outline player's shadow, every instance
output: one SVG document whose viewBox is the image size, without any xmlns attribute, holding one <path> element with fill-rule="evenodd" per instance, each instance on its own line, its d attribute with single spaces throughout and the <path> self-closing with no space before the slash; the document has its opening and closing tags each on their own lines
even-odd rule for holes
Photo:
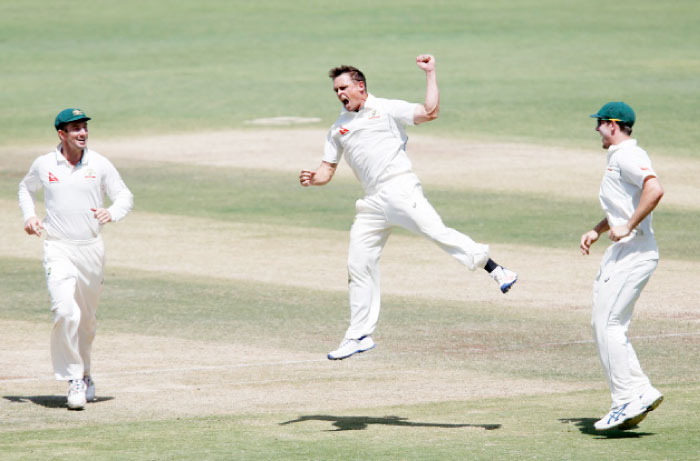
<svg viewBox="0 0 700 461">
<path fill-rule="evenodd" d="M 640 438 L 655 435 L 654 433 L 646 432 L 637 432 L 633 430 L 637 427 L 625 430 L 613 429 L 603 431 L 599 431 L 594 428 L 594 423 L 599 419 L 595 418 L 563 418 L 558 420 L 559 421 L 564 424 L 574 424 L 579 430 L 583 434 L 594 436 L 599 439 L 612 439 L 635 438 Z"/>
<path fill-rule="evenodd" d="M 313 415 L 305 415 L 293 420 L 280 423 L 278 424 L 283 425 L 307 421 L 326 421 L 333 422 L 333 426 L 337 428 L 330 431 L 366 430 L 370 424 L 412 427 L 458 428 L 468 427 L 479 428 L 486 430 L 493 430 L 501 428 L 501 424 L 457 424 L 435 423 L 412 422 L 407 419 L 396 416 L 377 417 L 359 416 L 351 416 Z"/>
<path fill-rule="evenodd" d="M 7 395 L 2 398 L 14 403 L 25 403 L 29 402 L 48 408 L 55 408 L 66 409 L 66 395 L 50 395 L 28 396 L 9 396 Z M 105 396 L 107 397 L 97 397 L 95 401 L 87 403 L 88 405 L 111 400 L 115 397 Z"/>
</svg>

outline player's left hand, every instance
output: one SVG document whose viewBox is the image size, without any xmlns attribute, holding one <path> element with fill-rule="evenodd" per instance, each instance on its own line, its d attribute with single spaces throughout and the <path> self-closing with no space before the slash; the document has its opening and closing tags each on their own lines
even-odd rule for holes
<svg viewBox="0 0 700 461">
<path fill-rule="evenodd" d="M 627 224 L 623 225 L 615 226 L 610 229 L 608 233 L 609 239 L 615 243 L 631 234 L 631 230 Z"/>
<path fill-rule="evenodd" d="M 103 208 L 91 208 L 90 210 L 94 212 L 94 217 L 98 220 L 99 224 L 105 224 L 112 221 L 111 215 L 109 211 L 107 209 Z"/>
<path fill-rule="evenodd" d="M 421 55 L 417 56 L 416 60 L 418 67 L 422 69 L 427 72 L 435 70 L 435 59 L 432 55 L 426 54 Z"/>
</svg>

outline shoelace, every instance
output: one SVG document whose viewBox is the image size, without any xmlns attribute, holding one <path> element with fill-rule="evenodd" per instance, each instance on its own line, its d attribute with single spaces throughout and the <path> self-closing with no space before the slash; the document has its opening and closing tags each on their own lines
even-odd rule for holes
<svg viewBox="0 0 700 461">
<path fill-rule="evenodd" d="M 75 393 L 82 392 L 86 389 L 86 385 L 82 379 L 80 380 L 72 380 L 70 383 L 69 393 Z"/>
</svg>

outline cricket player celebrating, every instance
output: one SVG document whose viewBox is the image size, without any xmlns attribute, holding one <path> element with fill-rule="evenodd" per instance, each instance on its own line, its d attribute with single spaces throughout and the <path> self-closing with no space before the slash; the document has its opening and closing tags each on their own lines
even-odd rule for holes
<svg viewBox="0 0 700 461">
<path fill-rule="evenodd" d="M 646 152 L 637 146 L 637 141 L 630 136 L 636 115 L 631 107 L 622 102 L 609 102 L 590 117 L 597 118 L 597 130 L 602 139 L 602 147 L 608 150 L 607 165 L 600 189 L 600 202 L 606 216 L 591 230 L 583 234 L 580 240 L 580 249 L 583 255 L 589 254 L 590 247 L 604 231 L 613 243 L 605 252 L 593 288 L 592 328 L 599 355 L 612 395 L 611 411 L 593 425 L 598 430 L 634 427 L 662 402 L 664 396 L 652 386 L 648 378 L 643 372 L 627 334 L 635 303 L 658 263 L 659 254 L 652 228 L 652 212 L 662 197 L 664 192 Z"/>
<path fill-rule="evenodd" d="M 424 196 L 419 178 L 412 172 L 412 165 L 405 151 L 407 142 L 406 125 L 419 124 L 437 119 L 439 110 L 439 95 L 435 67 L 435 58 L 429 54 L 416 57 L 418 67 L 425 72 L 427 81 L 425 104 L 413 104 L 403 101 L 378 98 L 368 93 L 364 74 L 355 67 L 343 66 L 331 69 L 329 73 L 336 96 L 343 106 L 343 111 L 328 133 L 321 165 L 315 171 L 303 170 L 298 177 L 302 186 L 323 186 L 331 180 L 343 155 L 364 188 L 365 197 L 356 202 L 356 216 L 350 232 L 348 265 L 350 309 L 350 325 L 338 349 L 329 353 L 327 357 L 333 361 L 375 348 L 372 336 L 377 324 L 380 308 L 380 280 L 379 261 L 382 250 L 393 228 L 399 226 L 430 239 L 471 270 L 484 267 L 498 284 L 502 292 L 506 293 L 518 279 L 515 273 L 498 265 L 490 259 L 488 246 L 474 242 L 471 238 L 444 225 L 440 217 Z"/>
<path fill-rule="evenodd" d="M 90 374 L 92 344 L 96 330 L 96 313 L 103 285 L 104 246 L 100 233 L 101 226 L 109 222 L 121 220 L 133 207 L 133 196 L 110 161 L 101 155 L 87 148 L 89 118 L 79 109 L 70 108 L 60 112 L 54 121 L 60 142 L 54 151 L 37 158 L 19 186 L 19 202 L 24 218 L 24 228 L 28 235 L 42 236 L 42 230 L 46 231 L 43 261 L 54 320 L 51 335 L 51 356 L 56 379 L 69 381 L 67 404 L 69 409 L 83 409 L 87 401 L 95 401 L 95 386 Z M 40 188 L 44 189 L 46 216 L 43 223 L 36 217 L 34 195 Z M 109 208 L 103 208 L 104 191 L 113 202 Z"/>
</svg>

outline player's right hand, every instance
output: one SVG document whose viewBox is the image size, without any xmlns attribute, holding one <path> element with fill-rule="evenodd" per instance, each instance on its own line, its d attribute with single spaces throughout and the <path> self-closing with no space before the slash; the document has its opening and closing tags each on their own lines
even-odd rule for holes
<svg viewBox="0 0 700 461">
<path fill-rule="evenodd" d="M 591 245 L 597 241 L 599 237 L 599 233 L 594 230 L 590 230 L 581 236 L 580 245 L 580 250 L 583 255 L 588 255 L 590 250 Z"/>
<path fill-rule="evenodd" d="M 307 187 L 311 185 L 311 182 L 314 176 L 315 176 L 315 172 L 314 172 L 307 170 L 302 170 L 299 176 L 299 179 L 300 183 L 303 187 Z"/>
<path fill-rule="evenodd" d="M 44 228 L 42 224 L 38 218 L 35 216 L 27 219 L 24 224 L 24 228 L 25 232 L 29 235 L 36 235 L 37 237 L 41 237 L 41 232 Z"/>
</svg>

